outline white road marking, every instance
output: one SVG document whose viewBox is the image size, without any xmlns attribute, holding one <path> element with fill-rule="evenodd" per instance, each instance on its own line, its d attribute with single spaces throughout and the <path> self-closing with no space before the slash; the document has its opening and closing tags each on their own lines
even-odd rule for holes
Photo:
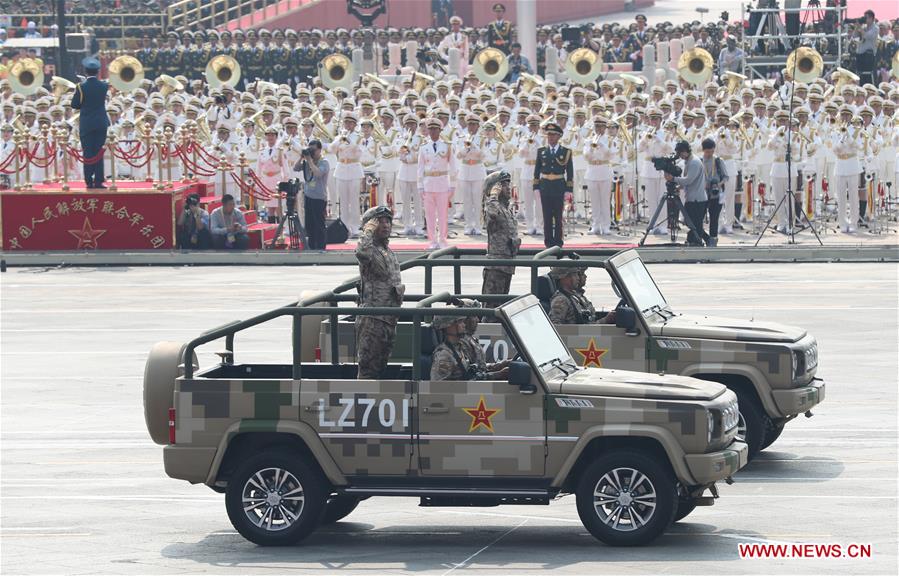
<svg viewBox="0 0 899 576">
<path fill-rule="evenodd" d="M 458 568 L 464 567 L 473 559 L 478 555 L 510 534 L 525 524 L 529 520 L 525 519 L 519 524 L 509 529 L 494 540 L 458 564 L 452 565 L 454 566 L 442 574 L 444 576 L 450 574 Z"/>
</svg>

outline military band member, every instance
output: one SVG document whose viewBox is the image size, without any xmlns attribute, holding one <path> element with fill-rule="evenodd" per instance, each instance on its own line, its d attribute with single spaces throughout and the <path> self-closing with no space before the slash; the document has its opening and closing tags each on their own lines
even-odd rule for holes
<svg viewBox="0 0 899 576">
<path fill-rule="evenodd" d="M 467 118 L 468 133 L 459 142 L 455 150 L 455 154 L 459 167 L 456 189 L 460 196 L 461 208 L 464 213 L 465 227 L 465 233 L 469 235 L 481 235 L 480 211 L 482 204 L 483 183 L 486 176 L 485 157 L 490 151 L 484 139 L 479 132 L 480 120 L 476 114 Z"/>
<path fill-rule="evenodd" d="M 270 126 L 265 129 L 265 141 L 259 151 L 256 167 L 256 172 L 262 184 L 269 190 L 274 192 L 273 196 L 265 201 L 265 206 L 268 211 L 268 222 L 277 222 L 282 215 L 282 203 L 278 191 L 278 183 L 287 179 L 289 169 L 283 147 L 279 145 L 277 127 Z"/>
<path fill-rule="evenodd" d="M 556 123 L 547 123 L 544 128 L 546 136 L 546 146 L 539 149 L 534 170 L 534 188 L 539 191 L 544 222 L 544 243 L 546 247 L 564 245 L 563 232 L 562 212 L 565 194 L 572 193 L 573 181 L 573 163 L 571 151 L 558 143 L 564 130 Z"/>
<path fill-rule="evenodd" d="M 450 173 L 455 172 L 455 160 L 451 144 L 441 140 L 440 135 L 443 125 L 438 119 L 434 118 L 428 121 L 428 137 L 419 148 L 417 182 L 419 191 L 423 200 L 430 249 L 447 246 L 448 207 L 454 190 L 450 181 Z"/>
<path fill-rule="evenodd" d="M 359 267 L 361 282 L 361 308 L 382 307 L 401 307 L 405 290 L 401 277 L 399 263 L 395 254 L 389 247 L 389 239 L 392 228 L 393 212 L 385 206 L 377 206 L 367 210 L 362 219 L 363 228 L 355 252 Z M 356 345 L 358 360 L 358 379 L 379 379 L 386 366 L 391 354 L 396 333 L 397 316 L 381 315 L 372 316 L 358 315 L 355 322 Z"/>
<path fill-rule="evenodd" d="M 485 223 L 487 231 L 487 259 L 507 259 L 514 258 L 520 248 L 521 240 L 518 234 L 517 223 L 510 206 L 511 192 L 511 175 L 504 170 L 487 175 L 484 186 L 484 193 L 487 197 L 485 208 Z M 508 266 L 486 266 L 483 270 L 483 279 L 482 294 L 508 294 L 515 268 Z"/>
<path fill-rule="evenodd" d="M 527 118 L 527 130 L 522 132 L 519 142 L 518 155 L 522 164 L 520 175 L 520 192 L 521 214 L 524 221 L 525 233 L 531 235 L 542 234 L 543 219 L 539 191 L 534 185 L 534 168 L 536 164 L 538 151 L 544 143 L 544 138 L 539 129 L 541 117 L 536 114 L 529 114 Z"/>
<path fill-rule="evenodd" d="M 459 51 L 460 61 L 460 76 L 463 77 L 467 74 L 469 59 L 469 41 L 467 36 L 461 29 L 463 21 L 459 16 L 453 16 L 450 20 L 451 30 L 443 39 L 437 47 L 437 51 L 440 57 L 445 61 L 449 61 L 449 49 L 454 48 Z"/>
<path fill-rule="evenodd" d="M 400 163 L 397 174 L 397 185 L 399 192 L 399 206 L 402 211 L 402 218 L 404 225 L 404 236 L 419 236 L 423 234 L 423 220 L 422 197 L 419 191 L 417 182 L 419 149 L 422 141 L 422 136 L 419 132 L 419 123 L 416 117 L 410 114 L 404 118 L 404 130 L 400 137 L 398 156 Z"/>
<path fill-rule="evenodd" d="M 336 156 L 337 162 L 335 179 L 336 183 L 340 217 L 349 230 L 351 237 L 358 237 L 360 225 L 360 196 L 364 171 L 361 162 L 363 151 L 360 145 L 360 136 L 356 129 L 358 118 L 354 113 L 345 113 L 343 130 L 329 148 Z"/>
<path fill-rule="evenodd" d="M 584 145 L 582 152 L 587 165 L 585 180 L 592 213 L 591 234 L 602 235 L 610 234 L 611 229 L 611 202 L 612 172 L 610 166 L 612 158 L 612 148 L 606 130 L 608 120 L 602 115 L 598 115 L 593 118 L 594 132 Z"/>
</svg>

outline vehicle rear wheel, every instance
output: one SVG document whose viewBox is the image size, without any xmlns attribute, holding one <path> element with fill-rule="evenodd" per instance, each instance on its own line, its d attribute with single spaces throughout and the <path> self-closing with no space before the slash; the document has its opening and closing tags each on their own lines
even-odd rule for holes
<svg viewBox="0 0 899 576">
<path fill-rule="evenodd" d="M 738 398 L 739 410 L 739 417 L 736 437 L 748 444 L 749 452 L 748 456 L 749 460 L 753 459 L 758 452 L 763 448 L 769 419 L 753 394 L 738 390 L 734 390 Z"/>
<path fill-rule="evenodd" d="M 766 430 L 765 441 L 761 448 L 763 450 L 767 448 L 777 440 L 783 431 L 785 426 L 785 422 L 778 423 L 772 423 L 770 427 Z"/>
<path fill-rule="evenodd" d="M 326 482 L 318 471 L 301 460 L 299 456 L 286 450 L 272 450 L 250 458 L 237 470 L 230 480 L 226 496 L 226 506 L 229 518 L 237 531 L 248 540 L 263 546 L 279 546 L 295 544 L 310 534 L 318 525 L 323 513 L 328 490 Z"/>
<path fill-rule="evenodd" d="M 340 495 L 329 498 L 325 506 L 325 511 L 320 523 L 323 525 L 331 524 L 341 520 L 353 512 L 362 500 L 358 497 L 352 496 Z"/>
<path fill-rule="evenodd" d="M 587 468 L 581 476 L 576 492 L 578 513 L 585 527 L 597 539 L 610 545 L 625 546 L 645 545 L 660 535 L 672 523 L 678 498 L 673 474 L 667 467 L 645 453 L 620 451 L 603 455 Z"/>
</svg>

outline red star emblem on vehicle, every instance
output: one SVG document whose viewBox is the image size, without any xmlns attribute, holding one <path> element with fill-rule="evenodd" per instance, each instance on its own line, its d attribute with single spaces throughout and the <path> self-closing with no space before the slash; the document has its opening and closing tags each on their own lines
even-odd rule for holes
<svg viewBox="0 0 899 576">
<path fill-rule="evenodd" d="M 608 349 L 598 349 L 596 346 L 595 339 L 591 337 L 587 348 L 580 348 L 575 350 L 583 357 L 582 366 L 587 367 L 592 365 L 598 367 L 602 367 L 601 357 L 608 352 Z"/>
<path fill-rule="evenodd" d="M 501 411 L 501 409 L 490 409 L 486 407 L 484 396 L 482 394 L 476 408 L 462 408 L 466 413 L 473 418 L 468 432 L 472 432 L 481 427 L 493 433 L 494 431 L 491 418 Z"/>
<path fill-rule="evenodd" d="M 84 222 L 80 230 L 68 230 L 69 235 L 70 234 L 78 240 L 78 249 L 87 248 L 95 249 L 98 247 L 97 242 L 98 239 L 108 231 L 104 229 L 94 229 L 90 223 L 88 218 L 85 218 Z"/>
</svg>

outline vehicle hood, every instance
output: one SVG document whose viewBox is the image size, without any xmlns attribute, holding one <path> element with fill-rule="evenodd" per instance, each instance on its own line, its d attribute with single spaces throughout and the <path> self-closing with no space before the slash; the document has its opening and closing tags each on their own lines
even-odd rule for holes
<svg viewBox="0 0 899 576">
<path fill-rule="evenodd" d="M 568 377 L 561 385 L 560 390 L 561 394 L 667 400 L 711 400 L 724 393 L 727 387 L 718 383 L 682 376 L 596 368 L 589 367 L 580 370 Z"/>
<path fill-rule="evenodd" d="M 678 315 L 664 323 L 653 326 L 653 332 L 656 336 L 741 341 L 757 341 L 790 343 L 798 341 L 808 333 L 803 329 L 796 327 L 777 323 L 752 321 L 748 320 L 696 315 Z"/>
</svg>

